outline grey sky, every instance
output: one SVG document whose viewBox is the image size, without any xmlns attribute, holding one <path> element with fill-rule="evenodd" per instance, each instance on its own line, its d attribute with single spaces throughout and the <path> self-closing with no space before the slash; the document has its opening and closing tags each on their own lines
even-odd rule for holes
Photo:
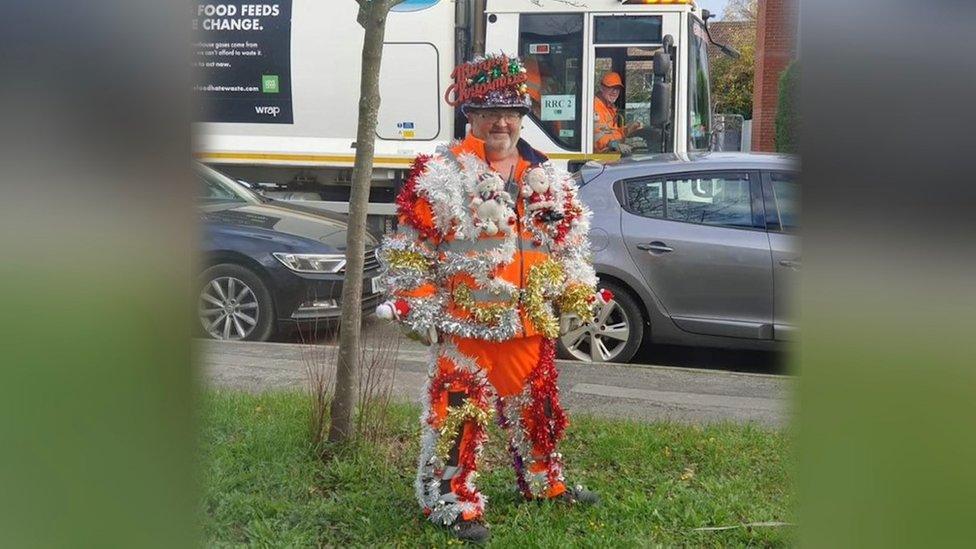
<svg viewBox="0 0 976 549">
<path fill-rule="evenodd" d="M 702 9 L 706 9 L 715 14 L 719 18 L 721 18 L 728 0 L 699 0 L 697 2 Z"/>
</svg>

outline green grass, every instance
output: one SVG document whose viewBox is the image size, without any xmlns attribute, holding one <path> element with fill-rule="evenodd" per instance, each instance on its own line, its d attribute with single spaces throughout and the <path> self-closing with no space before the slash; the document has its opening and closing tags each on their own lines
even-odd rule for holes
<svg viewBox="0 0 976 549">
<path fill-rule="evenodd" d="M 514 479 L 499 430 L 494 431 L 484 458 L 479 486 L 490 499 L 486 517 L 492 528 L 492 545 L 520 547 L 690 545 L 784 545 L 793 543 L 793 528 L 741 528 L 718 532 L 696 532 L 693 528 L 770 521 L 793 522 L 789 440 L 786 434 L 749 426 L 722 425 L 699 427 L 663 423 L 647 424 L 574 417 L 561 450 L 567 460 L 567 477 L 601 493 L 604 502 L 593 508 L 567 508 L 549 503 L 523 502 L 514 490 Z M 458 542 L 423 519 L 412 493 L 419 427 L 416 406 L 397 405 L 382 445 L 348 447 L 323 464 L 309 448 L 307 432 L 307 397 L 295 394 L 250 395 L 230 392 L 210 392 L 205 400 L 203 437 L 205 534 L 209 545 L 338 546 L 440 546 Z"/>
</svg>

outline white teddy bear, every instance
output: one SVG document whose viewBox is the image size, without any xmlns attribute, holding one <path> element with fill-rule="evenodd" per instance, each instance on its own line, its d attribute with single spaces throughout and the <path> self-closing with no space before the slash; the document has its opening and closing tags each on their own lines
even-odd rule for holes
<svg viewBox="0 0 976 549">
<path fill-rule="evenodd" d="M 477 185 L 477 193 L 470 202 L 475 209 L 476 216 L 483 231 L 490 236 L 502 232 L 508 234 L 512 232 L 512 225 L 514 221 L 514 216 L 511 209 L 514 203 L 509 194 L 504 189 L 504 181 L 497 173 L 487 173 L 480 176 Z"/>
</svg>

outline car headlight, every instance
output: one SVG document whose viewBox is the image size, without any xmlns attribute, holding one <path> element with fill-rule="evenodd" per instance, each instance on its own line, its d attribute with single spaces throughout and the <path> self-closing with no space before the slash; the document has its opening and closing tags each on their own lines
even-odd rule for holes
<svg viewBox="0 0 976 549">
<path fill-rule="evenodd" d="M 344 254 L 305 254 L 283 253 L 280 252 L 271 254 L 292 271 L 304 273 L 336 273 L 343 269 L 346 263 Z"/>
</svg>

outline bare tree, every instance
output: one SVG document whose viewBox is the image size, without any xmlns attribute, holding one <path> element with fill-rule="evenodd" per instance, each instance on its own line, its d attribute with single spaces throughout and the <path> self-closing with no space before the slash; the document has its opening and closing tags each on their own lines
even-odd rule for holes
<svg viewBox="0 0 976 549">
<path fill-rule="evenodd" d="M 349 208 L 345 276 L 342 293 L 341 316 L 335 390 L 331 406 L 331 420 L 328 438 L 330 442 L 346 442 L 354 432 L 352 418 L 356 404 L 362 316 L 361 307 L 367 209 L 375 144 L 374 139 L 380 102 L 379 79 L 386 20 L 391 8 L 403 0 L 355 0 L 359 6 L 357 21 L 365 30 L 362 53 L 361 80 L 355 160 Z"/>
<path fill-rule="evenodd" d="M 758 0 L 729 0 L 723 12 L 723 20 L 728 21 L 743 21 L 756 22 L 758 19 Z"/>
</svg>

